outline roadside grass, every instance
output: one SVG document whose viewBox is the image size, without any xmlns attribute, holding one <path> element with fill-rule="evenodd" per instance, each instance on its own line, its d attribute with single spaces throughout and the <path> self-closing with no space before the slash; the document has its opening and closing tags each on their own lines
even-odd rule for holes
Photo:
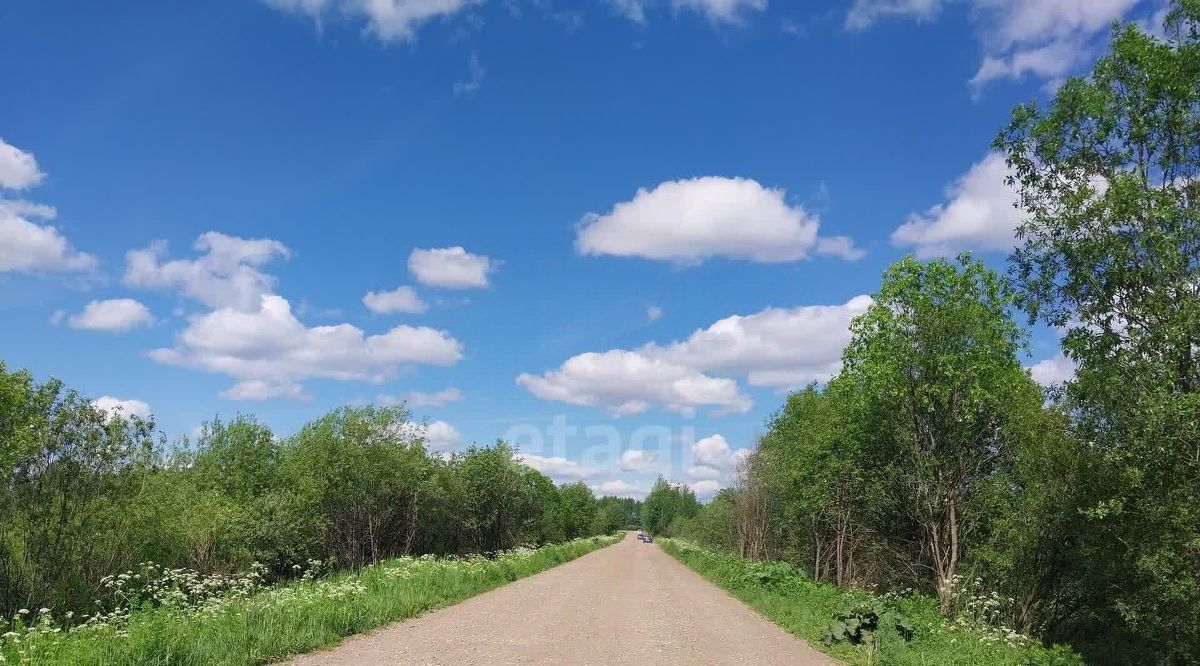
<svg viewBox="0 0 1200 666">
<path fill-rule="evenodd" d="M 936 600 L 922 595 L 879 597 L 863 590 L 847 590 L 828 584 L 814 582 L 798 569 L 783 564 L 753 562 L 705 549 L 679 539 L 661 539 L 663 550 L 791 633 L 807 641 L 812 647 L 851 664 L 866 666 L 886 665 L 917 666 L 952 664 L 987 666 L 1076 666 L 1083 663 L 1080 657 L 1067 647 L 1045 648 L 1032 639 L 1003 630 L 966 626 L 946 621 L 939 610 Z M 871 599 L 882 599 L 907 617 L 913 629 L 912 639 L 905 642 L 895 630 L 879 630 L 873 644 L 866 642 L 858 646 L 843 642 L 828 645 L 822 640 L 837 611 Z"/>
<path fill-rule="evenodd" d="M 110 616 L 103 621 L 69 628 L 57 625 L 48 614 L 34 614 L 27 629 L 18 617 L 11 631 L 0 638 L 0 662 L 7 664 L 125 665 L 188 666 L 263 664 L 335 644 L 343 638 L 440 608 L 574 559 L 619 541 L 624 535 L 586 538 L 537 548 L 520 548 L 492 558 L 399 558 L 327 578 L 300 581 L 257 590 L 248 594 L 212 598 L 199 605 L 142 607 Z"/>
</svg>

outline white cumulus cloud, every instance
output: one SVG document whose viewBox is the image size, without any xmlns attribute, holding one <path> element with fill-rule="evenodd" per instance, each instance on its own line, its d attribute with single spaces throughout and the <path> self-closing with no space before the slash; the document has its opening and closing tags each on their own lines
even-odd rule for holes
<svg viewBox="0 0 1200 666">
<path fill-rule="evenodd" d="M 54 272 L 86 272 L 95 269 L 98 263 L 93 256 L 75 250 L 58 229 L 48 224 L 40 223 L 34 220 L 49 221 L 55 218 L 57 211 L 52 207 L 21 200 L 0 199 L 0 272 L 10 271 L 31 273 Z"/>
<path fill-rule="evenodd" d="M 366 335 L 361 329 L 349 324 L 307 327 L 295 317 L 287 300 L 277 295 L 263 295 L 257 310 L 245 311 L 230 306 L 191 318 L 187 326 L 177 337 L 175 347 L 152 350 L 151 358 L 162 363 L 231 376 L 238 383 L 222 394 L 226 398 L 252 400 L 279 397 L 300 398 L 305 396 L 302 385 L 304 379 L 319 378 L 347 381 L 384 381 L 395 376 L 400 366 L 411 364 L 452 365 L 462 358 L 462 345 L 446 332 L 426 327 L 397 326 L 382 334 Z"/>
<path fill-rule="evenodd" d="M 150 325 L 156 320 L 147 307 L 138 301 L 128 298 L 90 301 L 81 312 L 70 316 L 67 323 L 72 327 L 78 329 L 101 330 L 115 332 L 124 332 L 139 326 Z"/>
<path fill-rule="evenodd" d="M 110 419 L 117 416 L 126 418 L 134 416 L 147 421 L 151 415 L 150 406 L 144 401 L 133 399 L 121 399 L 111 396 L 105 395 L 92 401 L 92 406 L 106 413 Z"/>
<path fill-rule="evenodd" d="M 696 480 L 709 479 L 720 479 L 725 473 L 717 468 L 706 465 L 695 465 L 688 468 L 685 472 L 688 478 Z"/>
<path fill-rule="evenodd" d="M 601 353 L 589 352 L 572 357 L 556 369 L 540 375 L 522 373 L 516 381 L 539 398 L 564 402 L 575 405 L 603 407 L 616 417 L 640 413 L 655 405 L 683 414 L 692 414 L 697 407 L 712 407 L 724 412 L 746 412 L 752 405 L 751 400 L 742 393 L 734 380 L 709 376 L 690 368 L 627 350 L 613 350 Z"/>
<path fill-rule="evenodd" d="M 306 15 L 318 20 L 329 14 L 340 14 L 365 20 L 369 31 L 383 41 L 411 41 L 415 39 L 417 30 L 424 24 L 434 19 L 450 17 L 482 0 L 263 0 L 268 5 L 284 11 Z"/>
<path fill-rule="evenodd" d="M 663 346 L 647 345 L 638 351 L 644 355 L 715 373 L 746 375 L 751 385 L 790 389 L 801 387 L 810 382 L 827 380 L 841 369 L 841 351 L 850 339 L 849 325 L 852 318 L 865 312 L 873 302 L 869 296 L 861 295 L 839 305 L 820 305 L 789 308 L 769 308 L 750 315 L 734 315 L 718 321 L 706 328 L 695 331 L 685 340 Z"/>
<path fill-rule="evenodd" d="M 87 272 L 95 269 L 98 263 L 94 256 L 75 250 L 59 230 L 47 222 L 57 217 L 54 207 L 18 199 L 11 199 L 0 197 L 0 272 L 46 273 L 51 272 Z M 0 190 L 24 190 L 40 184 L 45 175 L 40 169 L 34 156 L 0 139 Z"/>
<path fill-rule="evenodd" d="M 489 275 L 496 267 L 496 262 L 485 256 L 469 253 L 464 248 L 458 246 L 447 248 L 423 249 L 413 249 L 408 260 L 408 268 L 420 283 L 430 286 L 452 289 L 481 288 L 489 286 Z"/>
<path fill-rule="evenodd" d="M 726 439 L 721 434 L 716 434 L 696 441 L 691 448 L 693 458 L 702 465 L 727 473 L 735 470 L 738 464 L 750 455 L 750 450 L 745 448 L 734 450 L 730 447 Z"/>
<path fill-rule="evenodd" d="M 685 470 L 685 474 L 690 481 L 689 485 L 699 498 L 710 499 L 721 488 L 733 482 L 736 478 L 739 466 L 752 454 L 748 448 L 733 449 L 722 435 L 715 434 L 692 443 L 691 450 L 693 464 Z"/>
<path fill-rule="evenodd" d="M 379 400 L 385 404 L 398 404 L 402 402 L 412 406 L 431 407 L 440 407 L 461 400 L 464 394 L 456 387 L 450 387 L 436 392 L 425 392 L 413 391 L 399 397 L 384 395 L 379 396 Z"/>
<path fill-rule="evenodd" d="M 548 457 L 530 453 L 520 453 L 516 456 L 525 464 L 556 480 L 565 479 L 580 479 L 589 478 L 596 475 L 598 471 L 592 468 L 587 467 L 576 461 L 557 456 Z"/>
<path fill-rule="evenodd" d="M 619 468 L 624 471 L 635 472 L 646 472 L 653 469 L 658 460 L 658 453 L 642 449 L 631 449 L 623 451 L 619 459 Z"/>
<path fill-rule="evenodd" d="M 1063 353 L 1060 352 L 1053 357 L 1039 361 L 1028 368 L 1031 376 L 1037 383 L 1045 387 L 1059 385 L 1073 380 L 1077 367 L 1074 361 L 1066 357 Z"/>
<path fill-rule="evenodd" d="M 811 382 L 828 380 L 841 369 L 841 351 L 849 341 L 851 319 L 867 311 L 873 300 L 864 294 L 841 304 L 766 309 L 751 315 L 733 315 L 692 333 L 688 338 L 663 345 L 652 343 L 633 350 L 616 350 L 583 353 L 566 360 L 559 368 L 540 375 L 521 374 L 516 381 L 538 397 L 577 405 L 602 407 L 617 416 L 640 413 L 654 406 L 690 415 L 698 407 L 714 407 L 720 412 L 745 412 L 753 404 L 730 375 L 744 376 L 750 385 L 786 390 L 797 389 Z"/>
<path fill-rule="evenodd" d="M 739 23 L 743 21 L 746 13 L 750 11 L 764 11 L 767 7 L 767 0 L 672 0 L 672 6 L 676 9 L 684 9 L 698 12 L 714 23 Z"/>
<path fill-rule="evenodd" d="M 373 312 L 381 314 L 407 313 L 414 314 L 424 313 L 427 309 L 427 304 L 420 298 L 415 289 L 408 286 L 402 286 L 390 291 L 368 292 L 362 299 L 365 306 Z"/>
<path fill-rule="evenodd" d="M 1016 229 L 1022 220 L 1020 210 L 1016 208 L 1017 194 L 1005 181 L 1010 172 L 1002 155 L 992 153 L 975 164 L 946 191 L 947 201 L 933 206 L 924 213 L 911 215 L 907 221 L 893 232 L 891 239 L 896 246 L 914 248 L 916 254 L 923 258 L 952 255 L 964 250 L 1007 251 L 1014 246 Z"/>
<path fill-rule="evenodd" d="M 145 249 L 127 251 L 123 281 L 127 286 L 148 289 L 178 289 L 185 295 L 213 308 L 234 308 L 245 311 L 252 311 L 258 308 L 264 295 L 272 293 L 276 282 L 275 278 L 262 272 L 259 268 L 273 259 L 289 257 L 289 251 L 281 242 L 269 239 L 247 239 L 208 231 L 199 237 L 192 247 L 202 256 L 188 260 L 181 259 L 162 262 L 167 250 L 166 242 L 155 242 Z"/>
<path fill-rule="evenodd" d="M 722 486 L 720 482 L 715 480 L 702 480 L 688 485 L 698 498 L 704 500 L 711 499 L 720 490 Z"/>
<path fill-rule="evenodd" d="M 1002 78 L 1016 79 L 1029 74 L 1044 80 L 1054 80 L 1070 74 L 1098 51 L 1096 42 L 1114 20 L 1122 19 L 1139 6 L 1141 0 L 969 0 L 969 14 L 976 27 L 984 52 L 984 59 L 970 82 L 977 90 L 989 81 Z M 845 24 L 848 29 L 864 29 L 881 20 L 894 17 L 906 17 L 921 21 L 933 19 L 941 8 L 950 4 L 949 0 L 855 0 L 847 14 Z"/>
<path fill-rule="evenodd" d="M 977 86 L 997 78 L 1018 78 L 1028 72 L 1043 78 L 1062 77 L 1091 52 L 1087 45 L 1092 37 L 1105 31 L 1113 21 L 1121 18 L 1141 0 L 975 0 L 978 11 L 986 23 L 983 40 L 989 53 L 972 81 Z"/>
<path fill-rule="evenodd" d="M 592 490 L 599 495 L 604 496 L 626 497 L 636 499 L 640 499 L 647 495 L 647 491 L 625 480 L 619 479 L 602 482 L 591 486 Z"/>
<path fill-rule="evenodd" d="M 798 205 L 788 205 L 783 190 L 764 187 L 756 181 L 744 178 L 702 177 L 662 183 L 652 189 L 640 188 L 631 200 L 618 203 L 606 214 L 589 213 L 583 217 L 577 232 L 576 247 L 581 254 L 638 257 L 692 265 L 714 257 L 766 262 L 786 262 L 805 258 L 816 252 L 856 260 L 862 253 L 845 237 L 819 238 L 819 219 Z"/>
<path fill-rule="evenodd" d="M 436 451 L 444 452 L 451 451 L 459 446 L 462 441 L 462 437 L 458 430 L 445 421 L 433 421 L 423 426 L 422 433 L 427 447 Z"/>
<path fill-rule="evenodd" d="M 0 189 L 23 190 L 37 185 L 44 179 L 45 175 L 40 169 L 33 154 L 22 150 L 6 142 L 0 137 Z"/>
<path fill-rule="evenodd" d="M 1045 79 L 1056 80 L 1068 75 L 1086 53 L 1083 45 L 1075 41 L 1051 41 L 1043 44 L 1022 49 L 1014 49 L 1006 54 L 985 56 L 976 73 L 970 80 L 971 85 L 977 90 L 990 81 L 1003 78 L 1012 79 L 1019 79 L 1028 74 Z"/>
</svg>

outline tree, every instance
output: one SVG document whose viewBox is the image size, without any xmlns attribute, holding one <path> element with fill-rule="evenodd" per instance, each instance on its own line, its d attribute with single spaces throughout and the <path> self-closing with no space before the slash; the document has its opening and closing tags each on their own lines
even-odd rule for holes
<svg viewBox="0 0 1200 666">
<path fill-rule="evenodd" d="M 81 607 L 92 587 L 114 567 L 136 563 L 136 555 L 127 544 L 131 523 L 128 513 L 112 511 L 112 505 L 137 506 L 145 478 L 154 466 L 153 422 L 103 411 L 55 379 L 37 385 L 27 372 L 8 373 L 0 362 L 0 414 L 6 418 L 0 425 L 0 471 L 4 472 L 0 494 L 0 613 L 9 615 L 19 608 L 61 604 Z"/>
<path fill-rule="evenodd" d="M 639 505 L 630 499 L 608 498 L 603 518 L 591 489 L 581 483 L 558 488 L 550 478 L 521 462 L 505 442 L 444 458 L 430 454 L 404 408 L 350 407 L 337 409 L 304 425 L 297 434 L 280 438 L 250 415 L 210 422 L 194 445 L 184 438 L 169 451 L 151 421 L 107 413 L 57 380 L 37 383 L 29 372 L 9 372 L 0 362 L 0 616 L 11 617 L 19 608 L 52 608 L 57 614 L 91 612 L 111 594 L 100 581 L 151 560 L 168 569 L 189 568 L 203 574 L 241 572 L 257 561 L 278 579 L 298 575 L 311 557 L 336 567 L 354 567 L 399 555 L 488 553 L 525 544 L 541 544 L 579 535 L 626 524 Z"/>
<path fill-rule="evenodd" d="M 710 502 L 702 506 L 694 518 L 689 522 L 685 531 L 681 536 L 689 540 L 730 553 L 738 553 L 738 518 L 735 502 L 738 491 L 732 488 L 724 488 L 719 490 Z"/>
<path fill-rule="evenodd" d="M 888 269 L 872 306 L 851 324 L 852 340 L 844 352 L 846 372 L 861 393 L 864 419 L 871 424 L 878 460 L 883 463 L 906 516 L 916 528 L 917 561 L 933 573 L 933 581 L 944 609 L 948 609 L 967 540 L 980 528 L 984 517 L 970 511 L 970 502 L 980 480 L 995 472 L 1012 449 L 1009 412 L 1013 400 L 1040 400 L 1041 395 L 1015 356 L 1022 345 L 1022 333 L 1012 318 L 1004 278 L 964 254 L 956 263 L 943 260 L 922 263 L 908 256 Z"/>
<path fill-rule="evenodd" d="M 596 499 L 591 489 L 584 482 L 576 482 L 559 487 L 559 495 L 562 507 L 563 523 L 563 530 L 566 538 L 571 539 L 590 535 L 595 519 L 597 508 Z"/>
<path fill-rule="evenodd" d="M 518 542 L 535 542 L 539 544 L 562 541 L 568 538 L 568 525 L 571 521 L 566 514 L 563 495 L 551 479 L 539 471 L 530 467 L 522 466 L 523 472 L 522 485 L 509 490 L 510 494 L 524 492 L 523 488 L 531 489 L 533 504 L 530 509 L 535 515 L 531 524 L 524 528 Z M 590 514 L 586 519 L 590 521 L 594 519 Z"/>
<path fill-rule="evenodd" d="M 1131 24 L 1114 28 L 1109 52 L 1098 61 L 1090 77 L 1067 80 L 1049 105 L 1019 105 L 994 144 L 1007 158 L 1024 216 L 1013 264 L 1021 302 L 1032 316 L 1064 331 L 1063 350 L 1079 367 L 1065 397 L 1078 437 L 1088 448 L 1086 525 L 1074 543 L 1080 568 L 1072 573 L 1071 622 L 1058 625 L 1069 634 L 1095 637 L 1093 654 L 1110 654 L 1112 631 L 1158 648 L 1156 655 L 1139 654 L 1142 660 L 1183 661 L 1200 653 L 1200 471 L 1200 223 L 1200 1 L 1175 0 L 1169 15 L 1165 42 Z"/>
<path fill-rule="evenodd" d="M 464 485 L 468 502 L 465 508 L 468 518 L 468 527 L 474 532 L 476 550 L 486 553 L 509 549 L 521 544 L 527 539 L 536 540 L 535 528 L 544 514 L 543 504 L 537 500 L 546 497 L 557 497 L 552 482 L 542 474 L 523 465 L 516 457 L 513 446 L 498 440 L 495 445 L 485 448 L 473 447 L 456 458 L 454 466 Z"/>
<path fill-rule="evenodd" d="M 308 501 L 323 521 L 323 540 L 326 551 L 341 566 L 355 566 L 410 552 L 418 526 L 420 502 L 418 493 L 424 486 L 428 461 L 424 448 L 408 424 L 408 412 L 401 407 L 368 407 L 344 407 L 304 426 L 287 449 L 284 466 L 294 493 Z"/>
<path fill-rule="evenodd" d="M 697 514 L 700 506 L 693 491 L 685 485 L 672 484 L 660 476 L 642 504 L 642 528 L 655 535 L 661 534 L 670 535 L 670 527 L 677 518 L 691 518 Z"/>
<path fill-rule="evenodd" d="M 197 452 L 192 463 L 194 476 L 201 485 L 233 498 L 246 499 L 258 496 L 277 486 L 282 448 L 270 428 L 251 417 L 239 416 L 227 424 L 216 418 L 205 424 L 196 443 Z"/>
<path fill-rule="evenodd" d="M 840 585 L 851 584 L 863 570 L 864 560 L 878 549 L 874 524 L 884 502 L 876 458 L 864 450 L 864 419 L 858 406 L 857 388 L 850 377 L 844 375 L 833 378 L 822 391 L 814 384 L 790 396 L 782 410 L 771 419 L 767 432 L 760 440 L 752 472 L 763 478 L 773 499 L 774 545 L 785 555 L 793 554 L 810 568 L 816 580 L 831 579 Z"/>
<path fill-rule="evenodd" d="M 626 527 L 629 513 L 626 503 L 635 501 L 609 496 L 598 499 L 594 523 L 592 529 L 592 534 L 611 534 Z"/>
</svg>

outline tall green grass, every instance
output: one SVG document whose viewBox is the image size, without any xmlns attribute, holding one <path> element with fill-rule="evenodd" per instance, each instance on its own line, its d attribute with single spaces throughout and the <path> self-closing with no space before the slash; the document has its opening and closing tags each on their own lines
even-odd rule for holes
<svg viewBox="0 0 1200 666">
<path fill-rule="evenodd" d="M 753 562 L 709 550 L 675 539 L 661 539 L 663 550 L 727 591 L 789 632 L 805 640 L 815 648 L 851 664 L 870 666 L 886 664 L 900 666 L 964 665 L 983 666 L 1075 666 L 1082 663 L 1078 655 L 1064 647 L 1045 648 L 1029 638 L 947 622 L 939 611 L 936 600 L 919 594 L 889 598 L 909 620 L 914 628 L 912 639 L 906 642 L 895 632 L 880 631 L 875 644 L 858 646 L 842 643 L 827 646 L 822 640 L 836 611 L 873 597 L 869 592 L 843 589 L 833 585 L 813 582 L 800 570 L 785 564 Z"/>
<path fill-rule="evenodd" d="M 9 632 L 0 643 L 0 662 L 25 664 L 197 666 L 263 664 L 333 644 L 346 637 L 451 604 L 518 579 L 545 570 L 621 540 L 619 536 L 578 539 L 567 543 L 507 552 L 494 559 L 473 558 L 467 559 L 401 558 L 325 579 L 307 580 L 266 589 L 250 595 L 218 600 L 199 607 L 162 607 L 135 609 L 117 620 L 58 631 L 48 619 L 34 628 Z"/>
</svg>

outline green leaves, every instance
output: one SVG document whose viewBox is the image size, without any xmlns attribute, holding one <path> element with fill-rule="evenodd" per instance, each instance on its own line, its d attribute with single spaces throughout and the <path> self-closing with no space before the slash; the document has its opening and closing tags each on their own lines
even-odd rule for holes
<svg viewBox="0 0 1200 666">
<path fill-rule="evenodd" d="M 699 512 L 700 506 L 693 491 L 686 486 L 672 484 L 660 476 L 642 504 L 641 512 L 642 528 L 655 535 L 669 535 L 672 524 L 679 518 L 691 518 Z"/>
<path fill-rule="evenodd" d="M 138 419 L 111 418 L 56 380 L 37 385 L 28 372 L 9 373 L 0 363 L 0 615 L 10 617 L 20 607 L 52 607 L 59 612 L 92 610 L 102 576 L 150 559 L 169 568 L 184 567 L 207 573 L 241 569 L 258 562 L 272 578 L 297 576 L 293 567 L 311 558 L 349 569 L 399 555 L 488 553 L 606 531 L 629 520 L 637 505 L 615 504 L 605 520 L 598 520 L 597 500 L 584 483 L 557 488 L 551 479 L 520 462 L 509 444 L 473 448 L 446 459 L 429 453 L 403 407 L 342 407 L 308 423 L 292 436 L 281 438 L 251 416 L 209 422 L 194 443 L 185 441 L 172 452 L 154 442 L 153 424 Z"/>
<path fill-rule="evenodd" d="M 835 611 L 833 620 L 822 638 L 827 645 L 844 642 L 854 645 L 876 642 L 875 633 L 881 630 L 893 632 L 904 641 L 912 640 L 914 629 L 908 618 L 896 608 L 876 598 L 870 598 Z"/>
<path fill-rule="evenodd" d="M 1024 345 L 1024 334 L 1014 321 L 1008 285 L 1001 276 L 964 254 L 955 262 L 940 260 L 923 263 L 909 256 L 888 268 L 872 308 L 852 323 L 852 340 L 843 354 L 845 369 L 838 383 L 859 396 L 853 403 L 866 433 L 859 461 L 882 476 L 886 495 L 896 502 L 898 516 L 880 531 L 898 542 L 918 543 L 912 566 L 926 567 L 933 573 L 932 587 L 941 591 L 973 544 L 971 535 L 985 530 L 991 515 L 979 509 L 975 498 L 987 479 L 1007 469 L 1022 444 L 1017 417 L 1037 408 L 1042 394 L 1021 366 L 1016 354 Z M 894 525 L 915 527 L 907 533 Z"/>
<path fill-rule="evenodd" d="M 1164 41 L 1131 24 L 1115 27 L 1108 51 L 1087 78 L 1068 80 L 1049 104 L 1019 106 L 993 146 L 1006 155 L 1025 216 L 1012 262 L 1019 301 L 1033 316 L 1064 331 L 1063 350 L 1079 367 L 1062 400 L 1078 440 L 1087 444 L 1078 450 L 1080 485 L 1076 518 L 1062 521 L 1069 565 L 1059 576 L 1064 592 L 1051 603 L 1057 616 L 1047 623 L 1061 636 L 1082 636 L 1090 651 L 1106 658 L 1173 662 L 1200 653 L 1200 554 L 1187 546 L 1200 532 L 1192 507 L 1200 504 L 1200 424 L 1200 245 L 1200 1 L 1172 1 Z M 1153 651 L 1113 657 L 1114 638 L 1153 644 Z"/>
</svg>

